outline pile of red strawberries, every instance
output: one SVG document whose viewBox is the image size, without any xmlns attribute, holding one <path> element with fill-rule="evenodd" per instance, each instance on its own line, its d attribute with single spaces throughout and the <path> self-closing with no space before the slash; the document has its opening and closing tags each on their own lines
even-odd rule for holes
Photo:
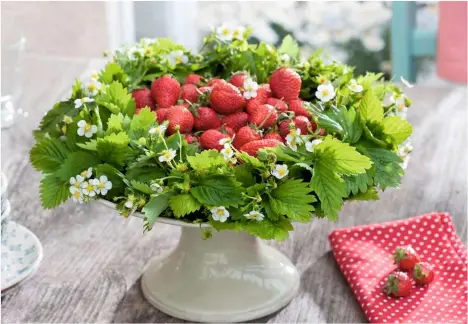
<svg viewBox="0 0 468 324">
<path fill-rule="evenodd" d="M 162 76 L 153 81 L 150 89 L 143 88 L 133 91 L 132 95 L 136 101 L 137 113 L 146 105 L 154 111 L 158 124 L 168 120 L 167 135 L 173 134 L 178 130 L 185 135 L 185 139 L 190 143 L 198 142 L 203 149 L 215 149 L 220 150 L 224 147 L 219 143 L 222 138 L 233 138 L 234 147 L 251 155 L 255 155 L 260 148 L 273 147 L 284 142 L 291 129 L 299 128 L 303 135 L 316 131 L 317 127 L 310 114 L 304 107 L 305 102 L 298 97 L 301 87 L 301 78 L 294 70 L 287 68 L 280 68 L 271 74 L 268 84 L 259 84 L 255 96 L 247 100 L 244 95 L 244 85 L 249 76 L 242 72 L 234 74 L 229 81 L 216 78 L 207 81 L 197 74 L 191 74 L 186 77 L 184 85 L 180 85 L 179 81 L 168 75 Z"/>
<path fill-rule="evenodd" d="M 433 266 L 426 262 L 421 262 L 421 259 L 411 245 L 399 247 L 395 250 L 393 257 L 395 264 L 397 264 L 399 271 L 396 271 L 389 275 L 388 275 L 386 284 L 384 287 L 384 292 L 389 295 L 395 297 L 404 297 L 409 295 L 415 283 L 418 285 L 428 285 L 434 280 L 434 273 Z"/>
</svg>

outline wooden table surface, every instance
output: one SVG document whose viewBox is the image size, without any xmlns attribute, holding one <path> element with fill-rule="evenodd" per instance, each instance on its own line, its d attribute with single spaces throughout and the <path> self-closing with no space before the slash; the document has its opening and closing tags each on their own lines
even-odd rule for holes
<svg viewBox="0 0 468 324">
<path fill-rule="evenodd" d="M 28 161 L 28 152 L 33 143 L 32 130 L 46 111 L 69 90 L 74 78 L 101 65 L 101 61 L 66 60 L 31 58 L 26 61 L 28 76 L 20 106 L 29 112 L 29 118 L 19 120 L 13 128 L 2 131 L 2 169 L 9 180 L 9 196 L 12 206 L 12 219 L 26 226 L 36 234 L 43 244 L 44 256 L 41 266 L 33 277 L 10 290 L 2 299 L 2 319 L 4 323 L 25 322 L 183 322 L 157 311 L 145 301 L 139 287 L 141 272 L 151 257 L 167 255 L 175 246 L 180 232 L 178 227 L 158 223 L 151 232 L 143 234 L 142 220 L 136 218 L 124 219 L 105 207 L 96 204 L 84 206 L 70 202 L 52 211 L 43 211 L 39 199 L 40 174 L 33 169 Z M 414 127 L 413 145 L 414 149 L 401 189 L 386 191 L 378 202 L 348 204 L 342 212 L 338 222 L 332 223 L 325 220 L 314 220 L 309 224 L 298 224 L 290 239 L 281 243 L 271 243 L 288 256 L 301 272 L 301 292 L 288 306 L 276 313 L 254 322 L 366 322 L 365 317 L 345 280 L 339 271 L 330 250 L 327 238 L 328 233 L 336 228 L 401 219 L 433 211 L 447 211 L 451 213 L 459 236 L 466 241 L 467 187 L 466 88 L 417 86 L 406 91 L 415 103 L 408 116 Z"/>
</svg>

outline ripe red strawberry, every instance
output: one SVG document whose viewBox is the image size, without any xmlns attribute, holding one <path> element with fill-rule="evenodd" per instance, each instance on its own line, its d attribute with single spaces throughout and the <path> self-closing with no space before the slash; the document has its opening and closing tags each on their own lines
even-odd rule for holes
<svg viewBox="0 0 468 324">
<path fill-rule="evenodd" d="M 291 120 L 286 120 L 281 123 L 279 127 L 280 135 L 284 137 L 288 135 L 290 131 L 290 125 L 291 123 L 295 124 L 293 128 L 299 128 L 301 131 L 301 135 L 305 135 L 309 133 L 309 127 L 313 132 L 317 128 L 315 123 L 311 123 L 306 117 L 302 116 L 299 116 L 295 117 Z"/>
<path fill-rule="evenodd" d="M 222 83 L 226 81 L 225 80 L 218 78 L 214 78 L 210 80 L 207 84 L 207 86 L 211 87 L 215 87 L 213 86 L 218 83 Z"/>
<path fill-rule="evenodd" d="M 434 273 L 433 266 L 430 264 L 426 262 L 419 262 L 414 266 L 413 273 L 413 278 L 418 285 L 426 285 L 432 282 L 434 278 Z"/>
<path fill-rule="evenodd" d="M 285 142 L 284 141 L 280 134 L 276 132 L 271 132 L 273 133 L 269 133 L 264 136 L 263 139 L 273 139 L 277 140 L 281 142 Z"/>
<path fill-rule="evenodd" d="M 187 141 L 188 144 L 190 144 L 198 142 L 198 138 L 190 134 L 185 134 L 184 136 L 186 141 Z"/>
<path fill-rule="evenodd" d="M 261 128 L 265 129 L 272 126 L 272 125 L 276 124 L 278 116 L 276 111 L 274 107 L 270 105 L 266 104 L 258 106 L 250 115 L 249 113 L 249 122 Z"/>
<path fill-rule="evenodd" d="M 151 91 L 149 89 L 143 88 L 142 89 L 138 89 L 133 91 L 132 93 L 132 97 L 133 97 L 136 103 L 136 108 L 143 108 L 146 106 L 153 110 L 155 109 L 155 104 L 153 99 L 151 95 Z"/>
<path fill-rule="evenodd" d="M 198 90 L 203 93 L 207 92 L 211 92 L 212 88 L 213 87 L 207 86 L 203 87 L 200 87 Z"/>
<path fill-rule="evenodd" d="M 220 122 L 217 116 L 215 111 L 213 109 L 206 107 L 199 107 L 194 113 L 194 128 L 197 130 L 201 130 L 216 129 L 220 127 Z"/>
<path fill-rule="evenodd" d="M 210 95 L 210 106 L 218 113 L 223 115 L 227 115 L 236 112 L 241 111 L 244 107 L 246 103 L 244 98 L 238 88 L 229 83 L 225 82 L 218 82 L 213 88 Z"/>
<path fill-rule="evenodd" d="M 240 149 L 240 151 L 246 152 L 248 154 L 252 156 L 256 156 L 258 151 L 259 150 L 263 148 L 274 147 L 281 143 L 280 141 L 273 139 L 263 139 L 261 140 L 257 140 L 249 142 L 243 145 Z"/>
<path fill-rule="evenodd" d="M 248 74 L 246 73 L 235 73 L 231 78 L 229 82 L 230 83 L 239 88 L 243 88 L 243 85 L 245 80 L 248 76 Z"/>
<path fill-rule="evenodd" d="M 221 128 L 220 126 L 219 131 L 223 133 L 223 134 L 227 134 L 229 137 L 233 137 L 235 133 L 235 132 L 231 127 L 223 125 L 221 125 Z"/>
<path fill-rule="evenodd" d="M 288 108 L 285 102 L 279 99 L 273 98 L 268 98 L 266 102 L 268 104 L 274 107 L 279 113 L 287 111 Z"/>
<path fill-rule="evenodd" d="M 196 85 L 200 83 L 202 78 L 203 77 L 197 74 L 190 74 L 186 76 L 185 80 L 185 84 L 192 84 Z"/>
<path fill-rule="evenodd" d="M 192 114 L 186 107 L 182 106 L 174 106 L 169 108 L 167 112 L 165 117 L 169 122 L 167 131 L 169 135 L 170 134 L 176 133 L 177 129 L 177 125 L 179 128 L 179 133 L 188 133 L 192 131 L 194 122 L 194 118 Z"/>
<path fill-rule="evenodd" d="M 301 100 L 302 99 L 299 99 L 295 100 L 291 100 L 289 103 L 289 111 L 293 111 L 295 114 L 295 116 L 304 116 L 308 118 L 312 117 L 311 116 L 310 113 L 305 107 L 306 102 Z"/>
<path fill-rule="evenodd" d="M 246 109 L 249 114 L 252 112 L 259 106 L 266 103 L 268 98 L 272 97 L 272 95 L 269 84 L 262 84 L 257 91 L 257 97 L 254 98 L 247 101 L 247 109 Z"/>
<path fill-rule="evenodd" d="M 396 297 L 404 297 L 409 295 L 414 284 L 413 280 L 405 273 L 400 271 L 396 271 L 387 277 L 387 281 L 384 287 L 384 292 L 389 295 Z"/>
<path fill-rule="evenodd" d="M 246 126 L 248 122 L 249 116 L 247 113 L 243 112 L 238 112 L 228 115 L 224 116 L 221 120 L 221 124 L 231 128 L 235 131 L 238 131 L 241 127 Z"/>
<path fill-rule="evenodd" d="M 156 103 L 160 108 L 167 108 L 173 106 L 176 102 L 179 97 L 180 93 L 180 86 L 179 82 L 175 79 L 168 75 L 165 75 L 153 81 L 151 88 L 151 92 L 152 96 Z"/>
<path fill-rule="evenodd" d="M 395 262 L 399 267 L 400 270 L 405 271 L 409 271 L 413 269 L 416 264 L 420 262 L 420 258 L 411 245 L 406 246 L 398 247 L 395 250 L 393 257 Z"/>
<path fill-rule="evenodd" d="M 230 138 L 230 136 L 226 134 L 224 134 L 217 130 L 216 130 L 211 129 L 206 131 L 199 137 L 200 145 L 205 149 L 215 149 L 219 151 L 224 147 L 223 145 L 219 144 L 219 141 L 224 138 Z"/>
<path fill-rule="evenodd" d="M 261 138 L 260 134 L 249 126 L 244 126 L 237 131 L 235 136 L 234 139 L 233 144 L 235 148 L 239 149 L 245 144 L 252 141 L 260 140 Z"/>
<path fill-rule="evenodd" d="M 269 83 L 272 91 L 276 98 L 282 99 L 288 101 L 293 100 L 298 98 L 301 87 L 301 79 L 299 75 L 292 69 L 283 67 L 278 69 L 270 75 Z"/>
<path fill-rule="evenodd" d="M 196 103 L 198 102 L 198 98 L 201 94 L 196 90 L 198 89 L 196 85 L 192 84 L 186 84 L 182 86 L 181 85 L 181 90 L 180 99 L 184 100 L 184 103 L 186 99 L 187 100 L 191 103 Z"/>
<path fill-rule="evenodd" d="M 157 116 L 157 119 L 158 123 L 162 123 L 165 119 L 166 121 L 166 115 L 169 110 L 169 108 L 160 108 L 155 111 Z"/>
</svg>

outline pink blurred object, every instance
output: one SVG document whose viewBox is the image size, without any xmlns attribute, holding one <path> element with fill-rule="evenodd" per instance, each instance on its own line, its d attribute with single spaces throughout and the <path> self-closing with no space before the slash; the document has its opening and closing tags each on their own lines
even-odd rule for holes
<svg viewBox="0 0 468 324">
<path fill-rule="evenodd" d="M 437 61 L 437 74 L 442 78 L 450 81 L 462 83 L 468 83 L 467 71 L 467 2 L 445 2 L 441 1 L 439 4 L 439 21 L 437 53 L 436 57 Z"/>
</svg>

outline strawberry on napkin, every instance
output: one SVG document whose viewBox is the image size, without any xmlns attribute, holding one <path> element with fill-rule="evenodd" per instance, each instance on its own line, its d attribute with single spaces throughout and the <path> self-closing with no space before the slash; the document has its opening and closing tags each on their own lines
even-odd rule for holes
<svg viewBox="0 0 468 324">
<path fill-rule="evenodd" d="M 466 249 L 457 235 L 448 213 L 433 213 L 399 221 L 334 230 L 328 237 L 336 260 L 340 268 L 350 285 L 360 305 L 370 322 L 375 323 L 431 322 L 446 323 L 467 323 L 467 254 Z M 385 295 L 382 291 L 387 276 L 397 268 L 393 260 L 393 252 L 398 246 L 412 245 L 422 259 L 434 266 L 435 277 L 432 283 L 426 286 L 415 286 L 408 297 L 393 298 Z"/>
</svg>

